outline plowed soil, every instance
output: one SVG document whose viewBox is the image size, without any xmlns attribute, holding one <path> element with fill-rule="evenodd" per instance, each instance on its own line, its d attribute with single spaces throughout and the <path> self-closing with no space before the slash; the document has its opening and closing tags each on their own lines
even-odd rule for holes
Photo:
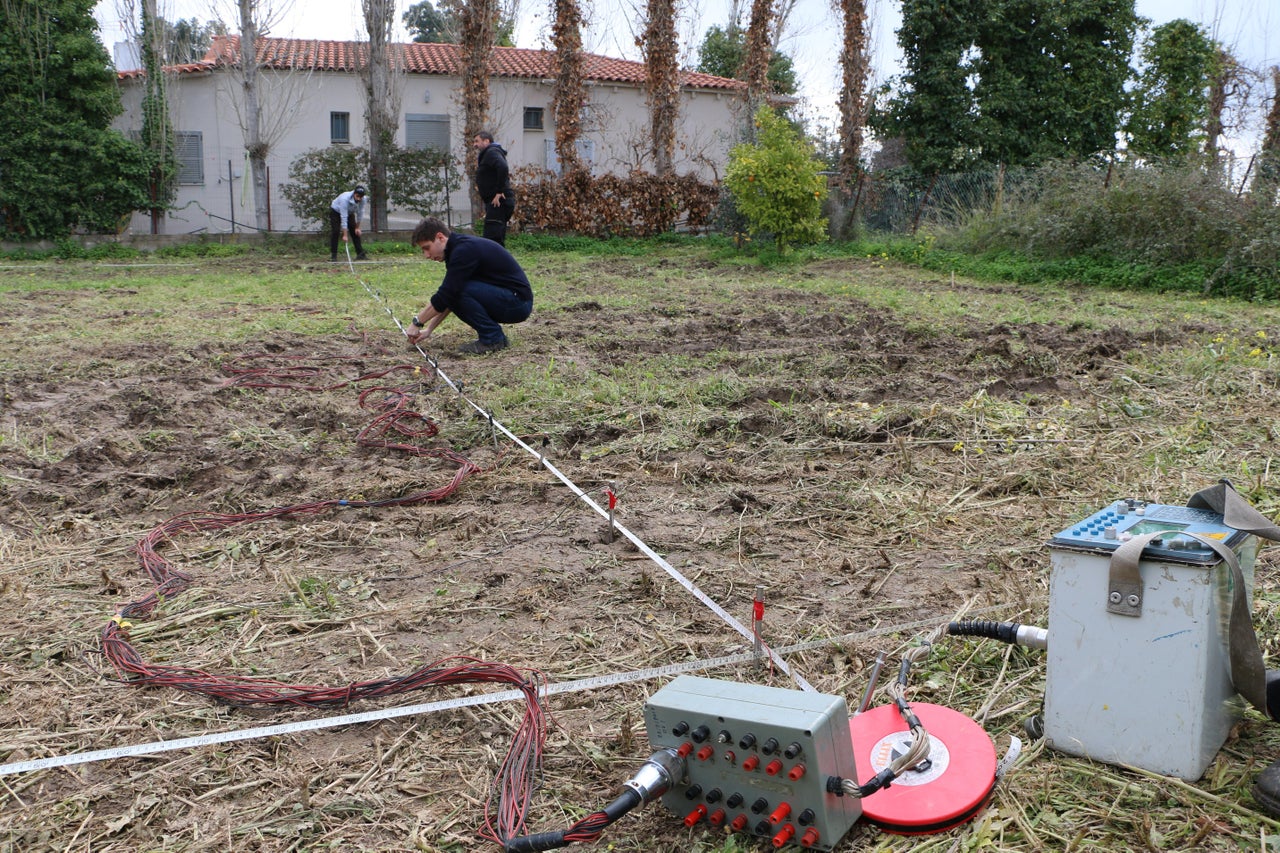
<svg viewBox="0 0 1280 853">
<path fill-rule="evenodd" d="M 1 760 L 11 762 L 442 700 L 496 689 L 482 686 L 429 688 L 330 708 L 228 704 L 191 687 L 226 675 L 341 689 L 461 655 L 539 672 L 552 684 L 615 675 L 618 682 L 561 692 L 545 700 L 552 722 L 528 830 L 558 829 L 606 803 L 647 754 L 642 703 L 677 670 L 796 688 L 783 671 L 747 661 L 700 671 L 697 661 L 749 652 L 753 598 L 764 592 L 763 638 L 812 686 L 857 702 L 877 651 L 892 654 L 959 611 L 1034 622 L 1045 614 L 1048 536 L 1122 492 L 1175 503 L 1213 480 L 1224 464 L 1175 469 L 1158 460 L 1166 430 L 1190 430 L 1195 414 L 1180 407 L 1181 386 L 1120 393 L 1140 362 L 1235 329 L 1203 316 L 1166 324 L 915 317 L 806 284 L 886 275 L 869 260 L 828 261 L 785 272 L 702 269 L 651 258 L 572 261 L 546 256 L 532 262 L 540 304 L 505 352 L 469 360 L 453 355 L 466 330 L 447 324 L 429 352 L 460 392 L 410 348 L 374 302 L 340 334 L 204 336 L 201 319 L 230 311 L 250 329 L 280 307 L 205 300 L 183 337 L 80 336 L 52 356 L 47 340 L 67 318 L 93 312 L 99 324 L 134 317 L 147 273 L 78 270 L 93 286 L 60 287 L 53 268 L 48 288 L 3 292 L 0 326 L 8 338 L 0 415 L 0 579 L 10 618 L 0 632 Z M 0 848 L 14 850 L 483 850 L 484 801 L 524 705 L 496 703 L 0 777 Z M 145 663 L 190 669 L 189 681 L 171 688 L 129 686 L 103 657 L 99 640 L 119 608 L 154 592 L 135 551 L 150 532 L 187 512 L 226 523 L 160 538 L 156 550 L 191 582 L 124 631 Z M 395 440 L 460 454 L 480 468 L 442 500 L 416 498 L 449 484 L 457 463 L 356 441 L 388 400 L 435 420 L 438 436 Z M 721 850 L 725 840 L 652 807 L 613 828 L 598 849 Z M 942 297 L 1080 301 L 1080 294 L 984 286 L 903 270 L 894 285 Z M 946 672 L 967 665 L 954 659 L 919 678 L 919 696 L 978 710 Z M 1235 421 L 1218 423 L 1242 455 L 1269 459 L 1267 430 Z M 615 531 L 544 464 L 559 471 L 602 507 L 616 495 L 616 520 L 662 560 Z M 1013 729 L 1036 707 L 1016 696 L 1001 704 L 993 735 Z M 662 294 L 652 305 L 599 289 L 604 274 Z M 235 385 L 239 369 L 265 370 L 273 387 Z M 574 395 L 574 386 L 613 381 L 609 394 Z M 476 410 L 478 406 L 526 443 L 521 448 Z M 1258 395 L 1274 397 L 1274 373 L 1262 372 Z M 737 626 L 716 613 L 690 587 L 725 609 Z M 866 846 L 859 829 L 839 849 Z M 292 311 L 327 312 L 306 299 Z M 1155 416 L 1137 420 L 1125 400 Z"/>
</svg>

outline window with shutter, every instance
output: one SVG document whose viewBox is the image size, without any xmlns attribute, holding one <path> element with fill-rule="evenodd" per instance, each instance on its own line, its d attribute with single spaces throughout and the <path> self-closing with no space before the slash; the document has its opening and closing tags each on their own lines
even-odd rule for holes
<svg viewBox="0 0 1280 853">
<path fill-rule="evenodd" d="M 174 135 L 175 141 L 175 152 L 178 168 L 177 181 L 178 185 L 203 185 L 205 182 L 203 170 L 203 146 L 202 131 L 176 131 Z"/>
</svg>

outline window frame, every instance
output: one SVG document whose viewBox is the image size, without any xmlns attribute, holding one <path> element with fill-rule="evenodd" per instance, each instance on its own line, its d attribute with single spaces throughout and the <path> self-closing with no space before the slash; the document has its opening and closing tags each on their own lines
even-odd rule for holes
<svg viewBox="0 0 1280 853">
<path fill-rule="evenodd" d="M 203 131 L 174 131 L 174 149 L 177 166 L 176 183 L 180 186 L 205 186 L 203 155 Z"/>
<path fill-rule="evenodd" d="M 330 145 L 341 144 L 345 145 L 350 144 L 350 127 L 351 123 L 350 112 L 344 111 L 330 111 Z M 339 122 L 343 125 L 344 134 L 340 135 L 337 132 Z"/>
</svg>

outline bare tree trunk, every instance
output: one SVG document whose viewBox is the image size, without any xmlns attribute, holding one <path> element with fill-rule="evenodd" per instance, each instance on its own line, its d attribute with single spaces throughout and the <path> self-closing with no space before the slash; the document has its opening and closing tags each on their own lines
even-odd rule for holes
<svg viewBox="0 0 1280 853">
<path fill-rule="evenodd" d="M 562 176 L 583 169 L 576 149 L 581 130 L 581 112 L 586 97 L 583 82 L 582 39 L 581 34 L 582 14 L 577 0 L 553 0 L 555 18 L 552 35 L 557 55 L 558 69 L 553 108 L 555 124 L 555 145 Z"/>
<path fill-rule="evenodd" d="M 489 80 L 489 62 L 495 42 L 499 10 L 497 0 L 466 0 L 461 10 L 461 53 L 463 58 L 464 144 L 469 147 L 471 142 L 480 131 L 486 129 L 490 103 Z M 473 155 L 465 158 L 467 179 L 469 184 L 473 222 L 483 217 L 484 203 L 479 197 L 475 181 L 477 161 Z"/>
<path fill-rule="evenodd" d="M 743 62 L 739 75 L 747 84 L 747 95 L 752 115 L 763 99 L 767 90 L 767 75 L 773 52 L 770 35 L 773 18 L 772 0 L 754 0 L 746 38 Z"/>
<path fill-rule="evenodd" d="M 1208 95 L 1206 125 L 1205 153 L 1209 166 L 1217 168 L 1220 159 L 1219 141 L 1224 129 L 1223 121 L 1227 98 L 1227 86 L 1233 74 L 1234 59 L 1220 48 L 1217 58 L 1217 69 L 1208 82 Z"/>
<path fill-rule="evenodd" d="M 399 110 L 399 97 L 394 81 L 394 70 L 398 57 L 392 55 L 393 47 L 391 41 L 395 23 L 395 0 L 362 0 L 362 8 L 369 37 L 368 61 L 363 74 L 367 97 L 366 119 L 369 137 L 369 187 L 371 230 L 378 231 L 387 228 L 388 202 L 387 165 L 396 134 Z"/>
<path fill-rule="evenodd" d="M 244 100 L 244 141 L 248 156 L 254 202 L 255 224 L 259 231 L 269 231 L 269 193 L 266 161 L 270 146 L 263 140 L 258 81 L 258 65 L 256 53 L 258 29 L 256 0 L 239 0 L 241 69 Z"/>
<path fill-rule="evenodd" d="M 678 51 L 675 20 L 676 16 L 674 0 L 648 0 L 646 26 L 642 39 L 646 68 L 646 78 L 651 128 L 651 150 L 656 175 L 665 176 L 674 174 L 675 131 L 679 108 Z"/>
<path fill-rule="evenodd" d="M 838 170 L 841 189 L 847 199 L 851 195 L 861 168 L 861 157 L 864 141 L 869 66 L 866 0 L 841 0 L 841 12 L 843 20 L 843 39 L 840 57 L 842 68 L 842 87 L 839 99 L 841 122 L 840 131 L 841 151 Z"/>
</svg>

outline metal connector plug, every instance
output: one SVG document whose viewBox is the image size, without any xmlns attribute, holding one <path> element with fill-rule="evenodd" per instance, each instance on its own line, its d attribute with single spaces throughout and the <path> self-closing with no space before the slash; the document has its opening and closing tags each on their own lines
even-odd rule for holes
<svg viewBox="0 0 1280 853">
<path fill-rule="evenodd" d="M 1048 643 L 1048 630 L 1041 627 L 1025 625 L 1021 625 L 1016 629 L 1015 642 L 1019 645 L 1030 648 L 1047 649 Z"/>
<path fill-rule="evenodd" d="M 686 762 L 674 749 L 664 748 L 651 755 L 637 772 L 625 782 L 623 786 L 640 795 L 642 804 L 648 804 L 672 788 L 686 773 Z"/>
</svg>

